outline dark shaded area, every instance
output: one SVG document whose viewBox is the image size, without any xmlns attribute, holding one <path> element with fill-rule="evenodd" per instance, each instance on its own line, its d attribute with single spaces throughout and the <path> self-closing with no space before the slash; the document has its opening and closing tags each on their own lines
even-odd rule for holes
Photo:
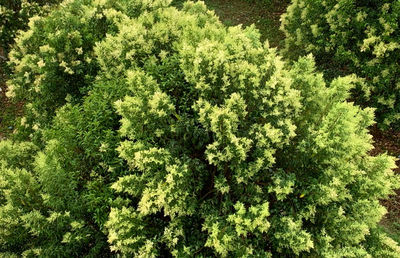
<svg viewBox="0 0 400 258">
<path fill-rule="evenodd" d="M 395 171 L 400 174 L 400 131 L 388 130 L 385 131 L 379 130 L 377 126 L 371 127 L 371 133 L 373 136 L 375 149 L 370 153 L 373 155 L 377 155 L 383 153 L 387 153 L 397 158 L 398 159 L 396 163 L 398 167 Z M 390 196 L 388 200 L 382 200 L 382 204 L 387 208 L 388 212 L 381 222 L 381 224 L 384 228 L 387 233 L 396 241 L 400 244 L 400 189 L 398 189 L 395 195 Z"/>
</svg>

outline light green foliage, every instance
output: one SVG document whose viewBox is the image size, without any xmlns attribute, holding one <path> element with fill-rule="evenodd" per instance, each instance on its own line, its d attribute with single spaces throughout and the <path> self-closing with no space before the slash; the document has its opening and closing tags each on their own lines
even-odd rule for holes
<svg viewBox="0 0 400 258">
<path fill-rule="evenodd" d="M 400 57 L 400 45 L 399 41 L 400 33 L 400 0 L 368 1 L 343 0 L 339 1 L 327 0 L 294 0 L 288 8 L 287 13 L 283 15 L 281 28 L 286 34 L 284 53 L 291 59 L 296 59 L 300 56 L 311 53 L 315 56 L 318 64 L 325 69 L 329 69 L 334 75 L 355 73 L 364 80 L 354 95 L 357 102 L 377 108 L 377 118 L 381 126 L 398 126 L 400 119 L 399 113 L 400 101 L 399 89 L 400 85 L 400 66 L 398 61 Z"/>
<path fill-rule="evenodd" d="M 0 155 L 1 159 L 8 167 L 19 168 L 26 168 L 31 166 L 33 162 L 33 153 L 37 151 L 36 146 L 30 143 L 26 142 L 15 144 L 13 144 L 9 141 L 3 140 L 5 141 L 0 141 Z"/>
<path fill-rule="evenodd" d="M 20 131 L 27 134 L 37 131 L 54 115 L 54 110 L 65 103 L 67 95 L 70 99 L 75 101 L 86 92 L 88 85 L 96 74 L 97 68 L 92 49 L 96 41 L 100 40 L 106 35 L 108 22 L 104 17 L 104 9 L 107 9 L 104 2 L 80 1 L 67 1 L 62 4 L 62 8 L 56 10 L 46 17 L 41 19 L 37 16 L 32 18 L 29 23 L 29 30 L 20 33 L 16 41 L 16 46 L 10 53 L 10 60 L 9 65 L 13 72 L 8 84 L 8 90 L 7 95 L 18 100 L 25 100 L 26 117 L 22 121 Z"/>
<path fill-rule="evenodd" d="M 102 40 L 108 33 L 112 34 L 117 29 L 115 23 L 126 16 L 136 16 L 140 13 L 153 8 L 150 2 L 142 1 L 116 1 L 112 0 L 102 1 L 81 0 L 81 1 L 64 1 L 59 8 L 43 19 L 36 16 L 30 19 L 28 30 L 20 33 L 16 40 L 16 45 L 10 53 L 9 65 L 13 72 L 9 81 L 7 95 L 12 98 L 25 101 L 25 116 L 22 120 L 19 129 L 19 135 L 26 137 L 31 137 L 40 133 L 42 128 L 48 125 L 56 110 L 68 101 L 74 103 L 80 103 L 82 96 L 87 94 L 99 69 L 93 49 L 96 43 Z"/>
<path fill-rule="evenodd" d="M 1 214 L 0 222 L 4 229 L 0 233 L 0 239 L 5 239 L 0 245 L 0 252 L 6 256 L 13 254 L 19 255 L 48 257 L 83 256 L 95 257 L 111 255 L 103 230 L 110 208 L 110 201 L 114 202 L 109 182 L 114 181 L 115 173 L 121 174 L 125 163 L 116 155 L 118 118 L 112 108 L 113 103 L 126 92 L 119 83 L 99 79 L 96 84 L 91 85 L 93 89 L 79 105 L 69 97 L 67 103 L 57 111 L 55 117 L 43 117 L 52 123 L 42 130 L 42 139 L 39 143 L 44 146 L 43 150 L 36 154 L 38 148 L 29 143 L 12 144 L 8 142 L 0 142 L 0 158 L 2 166 L 0 175 L 5 175 L 0 180 L 4 189 L 1 194 Z M 152 2 L 130 1 L 124 5 L 118 5 L 122 11 L 108 10 L 123 17 L 123 13 L 137 15 L 146 9 L 159 8 L 156 6 L 152 7 Z M 75 12 L 84 8 L 79 0 L 69 2 L 50 16 L 68 11 Z M 14 187 L 13 184 L 19 180 L 23 182 L 22 186 Z M 16 202 L 8 196 L 17 196 L 21 201 Z M 45 22 L 52 18 L 40 18 L 40 22 Z M 87 4 L 95 5 L 96 2 L 87 1 Z M 83 27 L 83 20 L 76 22 Z M 105 1 L 98 1 L 96 3 L 102 5 Z M 23 119 L 22 124 L 27 123 L 27 119 Z M 39 97 L 35 95 L 33 102 Z M 49 73 L 55 72 L 49 69 Z M 34 198 L 29 196 L 35 194 Z"/>
<path fill-rule="evenodd" d="M 100 58 L 105 71 L 120 75 L 125 71 L 130 93 L 114 105 L 122 117 L 120 133 L 129 139 L 119 146 L 120 156 L 127 161 L 132 173 L 122 177 L 112 186 L 118 193 L 131 195 L 137 202 L 113 210 L 107 227 L 113 232 L 109 239 L 113 249 L 132 256 L 150 244 L 161 252 L 165 244 L 171 253 L 178 256 L 190 253 L 216 254 L 222 256 L 277 255 L 324 254 L 338 250 L 344 255 L 368 254 L 366 238 L 385 212 L 378 202 L 378 198 L 383 198 L 399 183 L 391 169 L 395 167 L 393 159 L 387 156 L 371 157 L 367 154 L 372 147 L 367 128 L 374 122 L 371 108 L 363 110 L 345 101 L 356 79 L 349 77 L 335 79 L 328 87 L 320 74 L 316 73 L 312 58 L 301 59 L 288 72 L 273 50 L 260 44 L 255 29 L 224 28 L 205 13 L 200 5 L 187 4 L 182 10 L 188 14 L 175 14 L 176 10 L 168 9 L 143 16 L 122 26 L 119 33 L 99 44 L 97 49 L 106 59 Z M 124 214 L 129 214 L 134 222 L 127 230 L 127 219 Z M 116 225 L 120 225 L 122 232 L 137 232 L 132 235 L 118 232 Z M 191 241 L 183 236 L 202 235 Z M 173 71 L 174 76 L 163 72 Z M 194 223 L 200 226 L 193 231 Z M 149 25 L 148 20 L 158 21 Z"/>
<path fill-rule="evenodd" d="M 399 184 L 399 178 L 393 175 L 394 159 L 386 155 L 371 158 L 368 154 L 373 144 L 367 129 L 373 122 L 373 111 L 345 102 L 356 79 L 352 77 L 337 78 L 327 85 L 321 74 L 315 72 L 314 62 L 311 57 L 302 58 L 289 69 L 267 42 L 261 45 L 256 28 L 226 27 L 201 3 L 187 2 L 181 11 L 168 6 L 168 0 L 144 1 L 146 9 L 134 4 L 129 7 L 106 11 L 114 18 L 111 32 L 93 46 L 92 56 L 98 67 L 92 82 L 87 84 L 88 91 L 77 101 L 70 100 L 55 112 L 51 125 L 43 129 L 43 148 L 31 154 L 29 162 L 19 164 L 13 156 L 2 158 L 0 222 L 8 230 L 0 231 L 0 250 L 6 255 L 79 256 L 120 255 L 124 257 L 213 257 L 280 257 L 285 256 L 344 257 L 385 255 L 395 257 L 397 246 L 384 234 L 375 229 L 385 210 L 377 200 L 387 197 Z M 6 143 L 0 150 L 36 148 L 25 143 Z M 19 195 L 25 189 L 30 189 L 24 196 Z M 82 0 L 75 0 L 68 4 L 77 4 Z M 12 186 L 11 181 L 22 182 Z M 30 205 L 25 209 L 22 201 Z"/>
<path fill-rule="evenodd" d="M 38 15 L 46 15 L 54 5 L 56 5 L 62 1 L 60 0 L 0 0 L 0 46 L 7 54 L 10 47 L 14 42 L 18 30 L 23 30 L 27 29 L 28 21 L 31 17 Z"/>
</svg>

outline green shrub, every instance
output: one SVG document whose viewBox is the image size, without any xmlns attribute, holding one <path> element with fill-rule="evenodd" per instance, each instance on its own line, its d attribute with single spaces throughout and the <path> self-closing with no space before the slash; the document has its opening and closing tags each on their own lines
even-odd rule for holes
<svg viewBox="0 0 400 258">
<path fill-rule="evenodd" d="M 367 129 L 373 122 L 373 112 L 346 102 L 354 77 L 337 78 L 327 86 L 321 73 L 316 73 L 312 58 L 302 58 L 289 69 L 268 44 L 261 44 L 256 28 L 225 27 L 202 3 L 186 3 L 181 11 L 165 5 L 166 1 L 146 1 L 159 8 L 141 12 L 136 16 L 119 16 L 111 33 L 95 45 L 93 56 L 99 67 L 96 77 L 88 86 L 90 90 L 79 103 L 71 100 L 57 111 L 50 126 L 43 129 L 44 150 L 30 152 L 34 161 L 16 165 L 14 155 L 1 157 L 0 224 L 9 226 L 0 232 L 0 250 L 5 255 L 74 256 L 119 254 L 128 257 L 176 256 L 180 257 L 241 256 L 271 256 L 374 257 L 381 255 L 396 257 L 400 248 L 385 235 L 375 229 L 385 210 L 377 201 L 388 196 L 400 181 L 393 173 L 394 159 L 386 155 L 371 158 L 368 154 L 373 144 Z M 29 144 L 5 142 L 7 150 L 21 148 L 24 156 Z"/>
<path fill-rule="evenodd" d="M 43 18 L 35 17 L 30 20 L 29 30 L 20 33 L 16 40 L 16 45 L 10 53 L 10 60 L 9 65 L 12 69 L 12 74 L 8 84 L 8 90 L 7 95 L 15 100 L 24 101 L 26 117 L 21 120 L 22 125 L 19 129 L 24 137 L 47 125 L 51 120 L 56 109 L 62 106 L 68 100 L 73 103 L 80 103 L 82 96 L 86 95 L 98 71 L 98 64 L 94 55 L 93 48 L 97 42 L 101 41 L 108 33 L 112 34 L 116 29 L 115 22 L 127 15 L 133 17 L 144 11 L 152 8 L 149 2 L 141 1 L 117 1 L 111 0 L 101 1 L 81 0 L 79 1 L 66 1 L 56 10 L 48 16 Z"/>
<path fill-rule="evenodd" d="M 377 118 L 381 126 L 399 125 L 400 117 L 400 65 L 398 61 L 400 57 L 400 45 L 399 41 L 400 33 L 400 1 L 395 0 L 375 1 L 357 1 L 353 0 L 339 1 L 305 0 L 294 0 L 291 4 L 282 18 L 282 30 L 286 33 L 285 48 L 286 55 L 295 60 L 300 56 L 311 53 L 315 56 L 318 64 L 325 69 L 329 69 L 335 74 L 345 74 L 354 73 L 363 78 L 366 85 L 359 91 L 354 94 L 354 98 L 360 103 L 377 108 Z"/>
<path fill-rule="evenodd" d="M 144 28 L 128 23 L 117 36 L 109 37 L 99 45 L 101 62 L 112 75 L 124 71 L 132 93 L 116 103 L 116 108 L 121 117 L 121 136 L 127 138 L 117 150 L 131 168 L 132 173 L 122 177 L 111 187 L 123 196 L 129 196 L 137 202 L 112 208 L 107 226 L 112 250 L 128 255 L 150 254 L 159 255 L 166 249 L 174 255 L 181 256 L 194 254 L 230 256 L 306 255 L 329 256 L 339 253 L 341 257 L 356 255 L 375 255 L 367 239 L 385 212 L 378 200 L 385 197 L 398 182 L 391 169 L 395 167 L 393 159 L 386 156 L 370 157 L 367 153 L 373 148 L 367 129 L 373 122 L 372 109 L 363 109 L 346 102 L 353 79 L 349 77 L 336 79 L 327 88 L 321 74 L 315 73 L 312 59 L 302 59 L 288 72 L 273 50 L 259 43 L 259 34 L 252 27 L 244 30 L 237 28 L 224 29 L 219 23 L 199 15 L 188 17 L 167 10 L 155 18 L 141 18 L 158 22 Z M 382 244 L 378 249 L 396 255 L 398 246 Z M 183 10 L 190 13 L 202 6 L 187 4 Z M 132 32 L 131 27 L 139 28 Z"/>
<path fill-rule="evenodd" d="M 44 15 L 49 12 L 52 6 L 57 4 L 61 2 L 61 0 L 0 0 L 0 47 L 7 53 L 10 47 L 14 42 L 18 30 L 23 30 L 27 29 L 28 22 L 29 18 L 38 15 Z"/>
<path fill-rule="evenodd" d="M 0 225 L 2 229 L 0 235 L 0 253 L 4 256 L 8 257 L 6 253 L 21 256 L 60 257 L 75 257 L 83 255 L 96 255 L 109 253 L 105 236 L 91 220 L 79 189 L 82 185 L 77 179 L 74 163 L 77 159 L 70 159 L 74 155 L 73 142 L 65 147 L 64 142 L 53 140 L 48 142 L 46 149 L 40 153 L 30 152 L 34 161 L 30 165 L 33 169 L 26 167 L 22 168 L 14 167 L 3 161 L 3 157 L 0 158 L 0 180 L 1 184 L 0 191 Z M 6 147 L 16 149 L 24 147 L 6 142 Z M 24 156 L 18 157 L 22 160 Z"/>
<path fill-rule="evenodd" d="M 16 100 L 25 102 L 25 118 L 21 120 L 22 129 L 27 128 L 25 133 L 31 133 L 48 123 L 57 108 L 66 103 L 66 96 L 77 102 L 87 90 L 88 86 L 93 81 L 98 69 L 98 65 L 94 60 L 93 47 L 96 42 L 104 38 L 111 20 L 104 17 L 104 11 L 110 7 L 90 1 L 77 1 L 67 2 L 60 8 L 44 18 L 35 17 L 30 20 L 29 30 L 22 32 L 16 40 L 16 45 L 10 53 L 10 60 L 9 65 L 12 69 L 12 74 L 8 84 L 8 96 Z"/>
</svg>

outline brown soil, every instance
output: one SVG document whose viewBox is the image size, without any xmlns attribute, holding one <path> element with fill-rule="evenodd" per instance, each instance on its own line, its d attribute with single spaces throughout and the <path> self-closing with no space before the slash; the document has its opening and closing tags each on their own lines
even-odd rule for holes
<svg viewBox="0 0 400 258">
<path fill-rule="evenodd" d="M 6 84 L 7 76 L 4 72 L 2 68 L 4 64 L 4 60 L 0 60 L 0 140 L 7 138 L 8 135 L 12 133 L 14 129 L 13 126 L 16 118 L 22 115 L 23 103 L 13 103 L 10 99 L 6 97 L 7 86 Z M 4 52 L 2 48 L 0 48 L 0 55 L 5 56 Z"/>
<path fill-rule="evenodd" d="M 383 153 L 387 153 L 397 158 L 397 162 L 396 163 L 398 167 L 394 170 L 400 174 L 400 133 L 392 130 L 384 131 L 379 130 L 376 126 L 371 129 L 371 133 L 375 142 L 374 144 L 375 148 L 371 154 L 376 155 Z M 397 225 L 400 223 L 400 189 L 397 189 L 395 195 L 390 196 L 387 200 L 382 200 L 382 204 L 387 208 L 388 212 L 380 224 L 384 225 L 389 231 L 399 231 L 400 229 Z"/>
<path fill-rule="evenodd" d="M 283 33 L 279 31 L 280 21 L 280 16 L 286 11 L 287 1 L 283 0 L 271 0 L 267 1 L 257 0 L 207 0 L 205 1 L 209 9 L 213 9 L 223 23 L 229 26 L 235 26 L 241 24 L 247 26 L 254 24 L 260 30 L 261 38 L 263 41 L 267 39 L 272 47 L 279 47 L 284 37 Z"/>
</svg>

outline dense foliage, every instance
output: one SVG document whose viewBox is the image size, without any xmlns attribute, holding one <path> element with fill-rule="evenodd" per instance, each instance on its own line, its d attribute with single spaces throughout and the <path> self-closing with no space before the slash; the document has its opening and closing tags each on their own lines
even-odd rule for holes
<svg viewBox="0 0 400 258">
<path fill-rule="evenodd" d="M 29 18 L 33 17 L 37 15 L 44 15 L 49 12 L 52 6 L 62 1 L 60 0 L 0 0 L 0 47 L 4 52 L 3 59 L 6 59 L 6 54 L 13 43 L 18 30 L 22 30 L 27 29 L 28 22 Z"/>
<path fill-rule="evenodd" d="M 15 70 L 13 92 L 18 93 L 18 87 L 29 89 L 30 84 L 24 82 L 24 72 L 48 76 L 54 83 L 39 80 L 36 85 L 40 90 L 30 96 L 30 103 L 40 103 L 43 98 L 58 99 L 57 81 L 65 88 L 54 115 L 41 129 L 40 144 L 6 141 L 0 142 L 0 253 L 5 256 L 109 256 L 115 254 L 130 257 L 176 256 L 180 257 L 241 256 L 294 256 L 299 255 L 331 257 L 396 257 L 400 250 L 392 240 L 377 230 L 377 224 L 385 212 L 378 200 L 388 196 L 399 183 L 399 178 L 393 175 L 394 159 L 386 155 L 371 157 L 372 140 L 366 128 L 373 123 L 373 111 L 346 102 L 354 77 L 337 78 L 327 85 L 320 73 L 315 72 L 314 62 L 311 57 L 302 58 L 289 69 L 268 43 L 261 44 L 256 28 L 225 27 L 202 3 L 186 3 L 181 11 L 169 6 L 167 0 L 138 0 L 116 1 L 74 0 L 63 5 L 55 13 L 34 22 L 26 35 L 35 35 L 36 26 L 48 28 L 44 38 L 54 35 L 62 28 L 58 40 L 65 43 L 50 54 L 49 61 L 64 49 L 72 52 L 71 28 L 75 28 L 84 38 L 93 31 L 86 27 L 86 8 L 106 18 L 100 20 L 108 25 L 81 53 L 93 60 L 82 64 L 91 78 L 77 77 L 85 90 L 75 94 L 67 86 L 80 87 L 55 65 L 44 66 L 44 70 L 37 70 L 36 62 L 17 53 L 28 46 L 20 38 L 12 62 L 23 65 L 25 72 Z M 73 23 L 63 22 L 64 26 L 51 26 L 56 16 L 69 17 L 77 13 Z M 37 40 L 28 45 L 38 49 L 49 39 Z M 90 70 L 93 62 L 97 69 Z M 33 51 L 29 55 L 42 55 Z"/>
<path fill-rule="evenodd" d="M 16 46 L 10 53 L 10 60 L 9 65 L 13 72 L 9 81 L 7 95 L 17 101 L 25 101 L 25 117 L 21 120 L 20 134 L 26 137 L 46 126 L 51 120 L 56 109 L 60 107 L 68 101 L 79 104 L 82 96 L 86 95 L 92 84 L 99 68 L 93 49 L 96 43 L 103 39 L 107 33 L 112 33 L 116 28 L 115 21 L 126 15 L 134 17 L 149 7 L 146 1 L 131 1 L 127 0 L 119 1 L 108 0 L 103 1 L 80 0 L 82 1 L 67 1 L 61 4 L 62 8 L 57 9 L 44 19 L 37 17 L 30 19 L 30 29 L 20 33 L 16 40 Z"/>
<path fill-rule="evenodd" d="M 377 118 L 382 126 L 400 125 L 400 65 L 398 61 L 400 57 L 400 1 L 396 0 L 368 1 L 344 0 L 339 1 L 325 0 L 293 0 L 282 20 L 282 28 L 286 35 L 285 46 L 285 51 L 288 56 L 295 59 L 302 55 L 310 53 L 314 54 L 319 65 L 325 69 L 332 69 L 333 73 L 349 74 L 354 73 L 363 78 L 365 84 L 354 96 L 357 101 L 377 108 Z"/>
</svg>

